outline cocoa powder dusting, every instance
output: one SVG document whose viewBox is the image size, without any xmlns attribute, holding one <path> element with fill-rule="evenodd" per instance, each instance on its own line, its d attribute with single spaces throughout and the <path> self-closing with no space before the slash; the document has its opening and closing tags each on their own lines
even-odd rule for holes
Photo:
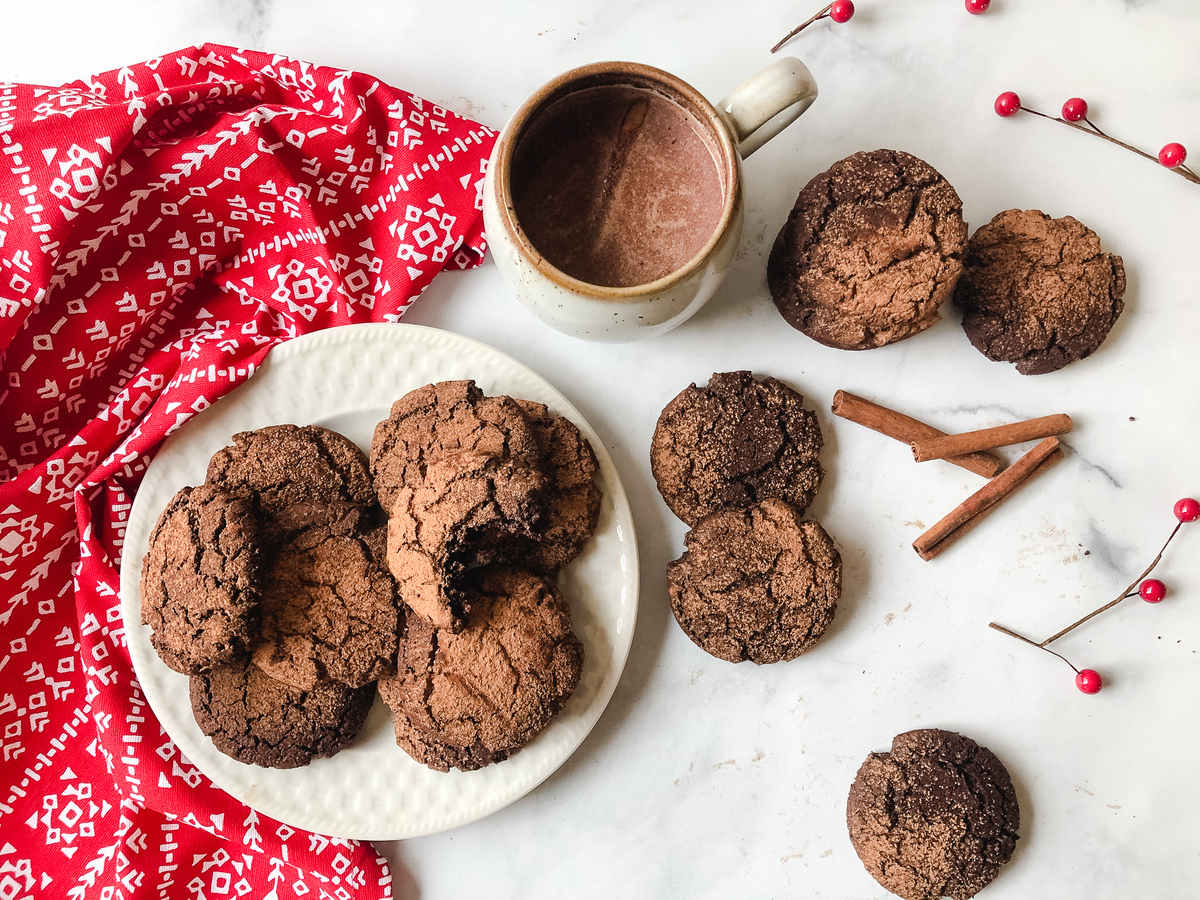
<svg viewBox="0 0 1200 900">
<path fill-rule="evenodd" d="M 820 342 L 836 348 L 855 350 L 879 347 L 918 334 L 939 320 L 939 306 L 950 297 L 961 272 L 967 229 L 962 217 L 962 203 L 953 187 L 929 164 L 904 152 L 883 149 L 853 154 L 812 179 L 800 193 L 786 223 L 778 235 L 768 261 L 768 282 L 773 301 L 789 324 Z"/>
</svg>

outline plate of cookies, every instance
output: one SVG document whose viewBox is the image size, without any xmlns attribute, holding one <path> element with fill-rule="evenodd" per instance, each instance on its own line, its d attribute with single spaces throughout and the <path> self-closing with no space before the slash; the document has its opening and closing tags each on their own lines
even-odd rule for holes
<svg viewBox="0 0 1200 900">
<path fill-rule="evenodd" d="M 638 564 L 632 517 L 617 471 L 594 431 L 561 393 L 521 363 L 477 341 L 421 325 L 371 324 L 339 327 L 296 338 L 273 349 L 250 379 L 172 434 L 150 465 L 130 511 L 121 570 L 122 609 L 135 670 L 150 705 L 181 752 L 218 786 L 257 811 L 295 827 L 346 838 L 389 840 L 432 834 L 483 818 L 535 788 L 578 748 L 608 704 L 628 655 L 637 612 Z"/>
</svg>

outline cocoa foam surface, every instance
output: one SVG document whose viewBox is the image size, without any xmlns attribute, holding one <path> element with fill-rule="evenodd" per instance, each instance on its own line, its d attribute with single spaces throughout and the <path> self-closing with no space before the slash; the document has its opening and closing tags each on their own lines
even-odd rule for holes
<svg viewBox="0 0 1200 900">
<path fill-rule="evenodd" d="M 580 281 L 612 288 L 650 283 L 684 266 L 700 252 L 718 227 L 725 201 L 725 181 L 709 138 L 694 115 L 675 102 L 654 91 L 627 85 L 606 85 L 578 90 L 556 100 L 531 122 L 516 148 L 512 171 L 513 204 L 519 223 L 532 244 L 554 266 Z"/>
</svg>

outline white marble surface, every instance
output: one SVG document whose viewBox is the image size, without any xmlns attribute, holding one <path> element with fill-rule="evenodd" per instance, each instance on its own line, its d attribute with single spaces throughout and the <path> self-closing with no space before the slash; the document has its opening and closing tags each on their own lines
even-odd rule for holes
<svg viewBox="0 0 1200 900">
<path fill-rule="evenodd" d="M 1070 95 L 1086 96 L 1101 127 L 1150 149 L 1178 139 L 1200 160 L 1200 4 L 1190 0 L 995 0 L 986 16 L 967 16 L 960 0 L 862 0 L 848 25 L 817 24 L 787 46 L 813 68 L 822 96 L 800 122 L 747 163 L 747 228 L 737 263 L 720 293 L 696 318 L 668 336 L 628 346 L 587 345 L 555 334 L 522 312 L 491 267 L 439 278 L 407 320 L 460 331 L 516 356 L 564 391 L 602 435 L 629 490 L 640 539 L 642 604 L 630 661 L 608 712 L 569 762 L 531 795 L 484 821 L 441 835 L 387 846 L 399 897 L 563 896 L 884 898 L 851 849 L 843 820 L 846 791 L 862 758 L 902 730 L 933 725 L 962 731 L 994 749 L 1012 771 L 1022 807 L 1022 839 L 1012 862 L 983 896 L 994 898 L 1195 897 L 1200 858 L 1195 831 L 1200 685 L 1200 524 L 1182 534 L 1158 570 L 1173 592 L 1158 608 L 1132 600 L 1061 642 L 1063 652 L 1109 677 L 1098 697 L 1079 695 L 1064 664 L 986 629 L 991 618 L 1042 636 L 1113 596 L 1147 564 L 1173 524 L 1171 503 L 1200 491 L 1200 302 L 1200 188 L 1118 149 L 1029 116 L 1003 121 L 990 112 L 994 95 L 1008 88 L 1049 113 Z M 0 79 L 57 83 L 206 39 L 279 52 L 369 72 L 498 127 L 526 94 L 564 68 L 604 58 L 634 59 L 672 70 L 715 98 L 769 61 L 767 48 L 818 5 L 770 0 L 754 4 L 692 0 L 432 4 L 392 0 L 5 3 L 0 32 Z M 785 325 L 767 298 L 764 257 L 800 186 L 838 157 L 877 146 L 903 149 L 929 160 L 958 188 L 973 226 L 1014 205 L 1079 217 L 1125 260 L 1130 280 L 1125 313 L 1097 355 L 1055 374 L 1030 378 L 981 357 L 964 338 L 953 310 L 931 331 L 892 347 L 854 355 L 821 347 Z M 687 383 L 736 367 L 778 376 L 800 389 L 821 412 L 828 477 L 812 512 L 835 537 L 846 562 L 844 599 L 832 632 L 806 657 L 770 667 L 732 666 L 705 656 L 676 628 L 666 603 L 664 565 L 681 551 L 684 530 L 659 499 L 648 470 L 648 444 L 659 409 Z M 915 467 L 903 446 L 827 414 L 838 387 L 875 398 L 952 431 L 1065 410 L 1078 422 L 1067 460 L 933 564 L 918 560 L 909 542 L 975 487 L 974 476 L 936 463 Z"/>
</svg>

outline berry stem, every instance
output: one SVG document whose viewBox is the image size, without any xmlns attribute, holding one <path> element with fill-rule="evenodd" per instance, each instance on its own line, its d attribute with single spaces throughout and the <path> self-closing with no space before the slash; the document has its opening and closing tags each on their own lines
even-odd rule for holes
<svg viewBox="0 0 1200 900">
<path fill-rule="evenodd" d="M 1153 570 L 1161 559 L 1167 547 L 1178 532 L 1183 523 L 1178 522 L 1157 555 L 1144 572 L 1118 597 L 1043 641 L 1038 645 L 1046 650 L 1046 645 L 1060 638 L 1097 615 L 1116 605 L 1125 599 L 1138 594 L 1138 586 Z"/>
<path fill-rule="evenodd" d="M 1063 656 L 1043 645 L 1007 628 L 996 623 L 992 622 L 989 627 L 1009 636 L 1024 642 L 1032 646 L 1052 654 L 1065 662 L 1078 674 L 1079 670 Z"/>
<path fill-rule="evenodd" d="M 1061 123 L 1071 128 L 1100 138 L 1130 151 L 1157 164 L 1159 163 L 1158 157 L 1110 136 L 1102 131 L 1089 120 L 1085 120 L 1087 125 L 1069 121 L 1063 118 L 1042 113 L 1022 105 L 1019 110 L 1038 116 Z M 1185 165 L 1180 165 L 1170 170 L 1194 183 L 1200 184 L 1200 177 Z"/>
<path fill-rule="evenodd" d="M 830 3 L 785 36 L 775 45 L 771 48 L 770 52 L 775 53 L 789 40 L 810 25 L 819 19 L 827 15 L 832 7 L 832 3 Z"/>
</svg>

